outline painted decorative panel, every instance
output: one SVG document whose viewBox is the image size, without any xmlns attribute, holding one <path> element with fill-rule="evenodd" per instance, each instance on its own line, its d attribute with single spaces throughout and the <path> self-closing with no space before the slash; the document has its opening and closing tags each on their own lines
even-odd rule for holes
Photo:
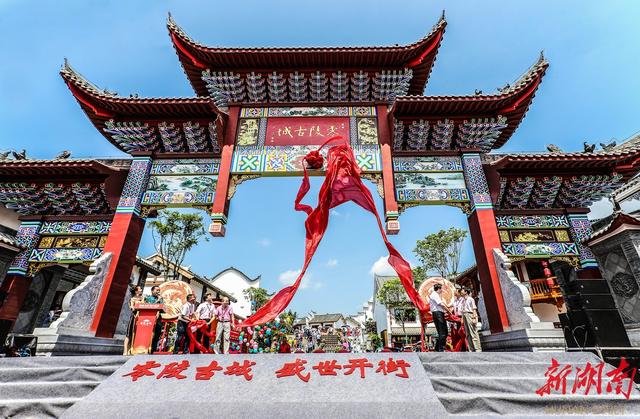
<svg viewBox="0 0 640 419">
<path fill-rule="evenodd" d="M 102 249 L 98 248 L 53 248 L 49 249 L 34 249 L 28 262 L 60 262 L 75 263 L 94 260 L 98 258 L 102 253 Z"/>
<path fill-rule="evenodd" d="M 116 212 L 121 213 L 132 213 L 139 214 L 140 211 L 142 195 L 146 189 L 152 164 L 151 158 L 145 157 L 135 157 L 132 161 L 127 179 L 124 186 Z"/>
<path fill-rule="evenodd" d="M 457 201 L 468 200 L 469 198 L 465 185 L 464 177 L 461 172 L 424 172 L 420 173 L 395 173 L 394 176 L 398 201 L 402 202 L 419 201 Z"/>
<path fill-rule="evenodd" d="M 469 201 L 469 194 L 466 187 L 461 159 L 457 157 L 422 156 L 424 157 L 393 157 L 395 187 L 398 202 L 416 202 L 431 203 L 453 201 Z"/>
<path fill-rule="evenodd" d="M 248 118 L 244 119 L 240 119 L 238 127 L 238 131 L 236 144 L 239 146 L 254 146 L 258 144 L 259 124 L 259 119 Z"/>
<path fill-rule="evenodd" d="M 582 268 L 592 267 L 596 267 L 598 266 L 594 255 L 588 247 L 582 244 L 583 241 L 590 237 L 592 230 L 591 223 L 586 214 L 570 214 L 568 217 L 571 228 L 570 230 L 572 237 L 577 244 L 580 252 L 580 260 Z"/>
<path fill-rule="evenodd" d="M 276 174 L 299 174 L 303 172 L 302 162 L 305 155 L 311 151 L 316 150 L 318 146 L 269 146 L 265 147 L 237 147 L 234 154 L 232 168 L 232 173 L 253 173 Z M 379 148 L 376 144 L 375 146 L 358 146 L 353 149 L 358 166 L 364 171 L 377 172 L 381 171 L 381 165 Z M 325 158 L 325 165 L 328 149 L 324 148 L 321 153 Z M 315 171 L 311 173 L 321 173 L 321 172 Z"/>
<path fill-rule="evenodd" d="M 11 264 L 7 273 L 17 275 L 26 275 L 29 264 L 28 261 L 30 253 L 36 246 L 40 237 L 40 232 L 39 232 L 42 223 L 37 221 L 35 222 L 23 221 L 20 226 L 16 235 L 16 241 L 26 250 L 20 251 Z"/>
<path fill-rule="evenodd" d="M 147 190 L 144 195 L 142 202 L 143 205 L 175 205 L 209 204 L 213 203 L 217 180 L 217 175 L 185 175 L 181 176 L 155 176 L 151 177 Z"/>
<path fill-rule="evenodd" d="M 509 230 L 510 238 L 509 242 L 517 242 L 521 243 L 534 242 L 555 242 L 555 236 L 552 230 L 544 230 L 530 231 L 524 230 Z"/>
<path fill-rule="evenodd" d="M 422 157 L 393 157 L 393 166 L 394 172 L 420 172 L 443 171 L 462 171 L 463 169 L 461 157 L 451 157 L 426 156 Z"/>
<path fill-rule="evenodd" d="M 357 118 L 356 120 L 358 144 L 365 145 L 378 145 L 378 139 L 377 122 L 375 118 Z"/>
<path fill-rule="evenodd" d="M 579 252 L 576 243 L 509 243 L 502 245 L 504 252 L 510 256 L 541 257 L 564 256 L 578 256 Z"/>
<path fill-rule="evenodd" d="M 177 159 L 173 160 L 160 160 L 154 161 L 151 172 L 152 173 L 141 203 L 146 206 L 175 206 L 208 205 L 213 203 L 217 181 L 217 174 L 219 170 L 220 163 L 219 159 Z"/>
<path fill-rule="evenodd" d="M 173 159 L 171 160 L 158 160 L 154 161 L 151 170 L 151 175 L 166 175 L 189 174 L 215 174 L 219 173 L 220 159 Z"/>
<path fill-rule="evenodd" d="M 351 143 L 358 166 L 365 172 L 381 172 L 381 163 L 375 107 L 348 107 L 310 107 L 301 106 L 293 107 L 243 108 L 241 110 L 232 165 L 232 174 L 298 175 L 303 172 L 303 157 L 333 136 L 340 135 Z M 311 95 L 318 87 L 310 80 Z M 321 151 L 326 158 L 328 147 Z M 323 171 L 315 171 L 311 174 L 321 174 Z M 337 91 L 331 94 L 341 93 Z"/>
<path fill-rule="evenodd" d="M 492 208 L 492 204 L 487 183 L 480 156 L 479 154 L 465 154 L 462 158 L 466 182 L 471 198 L 472 209 Z"/>
<path fill-rule="evenodd" d="M 98 247 L 100 237 L 96 236 L 76 236 L 66 237 L 57 237 L 54 242 L 52 247 L 63 248 L 73 248 L 94 247 Z"/>
<path fill-rule="evenodd" d="M 53 222 L 44 222 L 40 231 L 44 235 L 56 235 L 79 234 L 106 234 L 109 232 L 111 225 L 111 221 L 88 221 L 68 222 L 57 221 Z"/>
<path fill-rule="evenodd" d="M 569 223 L 566 217 L 562 215 L 530 215 L 532 216 L 524 215 L 525 216 L 517 215 L 501 215 L 496 217 L 496 223 L 498 228 L 555 228 L 570 227 Z"/>
</svg>

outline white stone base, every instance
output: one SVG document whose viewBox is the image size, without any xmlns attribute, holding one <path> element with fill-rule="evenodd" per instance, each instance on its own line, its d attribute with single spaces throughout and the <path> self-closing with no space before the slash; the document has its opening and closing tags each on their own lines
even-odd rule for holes
<svg viewBox="0 0 640 419">
<path fill-rule="evenodd" d="M 562 329 L 553 328 L 552 323 L 542 322 L 530 324 L 532 327 L 524 329 L 508 331 L 497 333 L 482 332 L 481 336 L 481 343 L 483 351 L 506 352 L 522 351 L 529 352 L 564 352 L 566 345 Z"/>
<path fill-rule="evenodd" d="M 640 327 L 628 327 L 626 328 L 628 336 L 632 346 L 635 347 L 640 347 Z"/>
<path fill-rule="evenodd" d="M 38 338 L 36 355 L 41 356 L 58 356 L 81 355 L 122 355 L 124 346 L 124 340 L 116 338 L 102 338 L 90 336 L 85 336 L 58 334 L 53 330 L 49 328 L 36 328 L 34 333 Z"/>
</svg>

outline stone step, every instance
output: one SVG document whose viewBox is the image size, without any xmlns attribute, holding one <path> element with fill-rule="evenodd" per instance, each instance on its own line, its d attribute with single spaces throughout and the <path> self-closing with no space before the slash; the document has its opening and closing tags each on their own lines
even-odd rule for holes
<svg viewBox="0 0 640 419">
<path fill-rule="evenodd" d="M 453 377 L 431 377 L 431 381 L 435 390 L 438 395 L 453 393 L 461 393 L 474 396 L 487 394 L 496 396 L 509 394 L 525 396 L 530 395 L 535 395 L 540 398 L 535 392 L 547 383 L 546 378 L 542 377 L 497 377 L 487 374 L 485 378 Z M 632 391 L 631 398 L 640 404 L 640 390 L 637 385 Z M 574 383 L 573 377 L 566 379 L 566 392 L 571 393 Z M 601 391 L 606 392 L 607 379 L 603 377 Z M 588 397 L 597 396 L 596 389 L 592 387 L 589 395 L 584 397 Z M 577 389 L 576 394 L 584 394 L 584 388 Z"/>
<path fill-rule="evenodd" d="M 96 356 L 66 357 L 62 356 L 56 357 L 42 357 L 38 356 L 34 357 L 0 358 L 0 371 L 4 368 L 38 368 L 50 366 L 61 367 L 83 367 L 110 366 L 119 367 L 127 361 L 129 357 L 115 355 L 117 356 Z"/>
<path fill-rule="evenodd" d="M 640 411 L 640 402 L 633 400 L 627 400 L 616 396 L 604 395 L 600 396 L 560 395 L 546 395 L 542 397 L 536 394 L 484 394 L 480 393 L 468 394 L 459 392 L 437 395 L 449 414 L 461 414 L 466 416 L 477 415 L 484 417 L 490 414 L 504 415 L 507 411 L 511 416 L 522 415 L 531 415 L 538 418 L 541 413 L 551 415 L 566 415 L 570 417 L 580 418 L 589 415 L 626 415 L 637 418 Z"/>
<path fill-rule="evenodd" d="M 423 364 L 424 369 L 429 377 L 466 377 L 472 379 L 479 378 L 483 378 L 489 375 L 496 377 L 511 377 L 515 376 L 538 377 L 543 377 L 551 363 L 542 362 L 534 363 L 478 363 L 474 362 L 462 363 L 439 363 L 427 363 Z M 581 362 L 578 366 L 585 366 Z"/>
<path fill-rule="evenodd" d="M 39 382 L 74 381 L 100 381 L 105 379 L 114 373 L 120 365 L 116 366 L 98 366 L 76 367 L 57 367 L 49 366 L 38 368 L 0 368 L 0 383 Z"/>
<path fill-rule="evenodd" d="M 10 400 L 11 401 L 3 400 L 0 404 L 0 417 L 5 418 L 38 418 L 49 417 L 56 418 L 61 416 L 61 414 L 82 398 L 64 397 L 62 398 L 30 399 Z"/>
<path fill-rule="evenodd" d="M 9 401 L 22 401 L 26 397 L 29 399 L 70 398 L 76 398 L 83 397 L 90 393 L 102 381 L 91 381 L 41 382 L 23 382 L 16 383 L 0 383 L 0 406 Z"/>
<path fill-rule="evenodd" d="M 588 361 L 592 363 L 601 361 L 594 354 L 586 352 L 458 352 L 427 352 L 418 354 L 424 364 L 436 362 L 459 363 L 466 363 L 470 362 L 483 363 L 508 362 L 515 363 L 535 363 L 544 362 L 550 364 L 552 357 L 562 364 L 583 364 Z"/>
</svg>

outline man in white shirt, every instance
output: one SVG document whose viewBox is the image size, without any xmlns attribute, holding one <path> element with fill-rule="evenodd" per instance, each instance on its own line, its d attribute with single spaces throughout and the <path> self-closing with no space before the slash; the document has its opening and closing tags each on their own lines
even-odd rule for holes
<svg viewBox="0 0 640 419">
<path fill-rule="evenodd" d="M 467 350 L 473 352 L 480 352 L 482 351 L 479 337 L 477 329 L 478 318 L 475 300 L 471 297 L 469 288 L 462 288 L 461 293 L 463 299 L 462 308 L 462 315 L 465 331 L 467 343 Z"/>
<path fill-rule="evenodd" d="M 431 312 L 438 336 L 435 347 L 435 350 L 439 352 L 443 352 L 446 344 L 446 340 L 448 333 L 448 329 L 445 317 L 445 312 L 449 313 L 451 312 L 448 306 L 446 306 L 442 298 L 442 284 L 435 284 L 433 290 L 429 296 L 429 303 Z"/>
<path fill-rule="evenodd" d="M 181 348 L 183 353 L 188 353 L 189 343 L 190 342 L 187 328 L 192 319 L 194 319 L 195 307 L 194 303 L 195 301 L 195 294 L 188 294 L 185 303 L 182 307 L 177 323 L 177 333 L 174 345 L 173 353 L 177 354 Z"/>
<path fill-rule="evenodd" d="M 205 296 L 205 301 L 199 305 L 195 311 L 195 316 L 197 320 L 205 320 L 207 323 L 207 331 L 210 331 L 210 326 L 213 321 L 214 316 L 216 308 L 213 302 L 213 294 L 208 292 Z M 198 329 L 197 336 L 198 341 L 202 343 L 204 347 L 208 349 L 210 344 L 210 339 L 208 335 L 204 334 Z"/>
</svg>

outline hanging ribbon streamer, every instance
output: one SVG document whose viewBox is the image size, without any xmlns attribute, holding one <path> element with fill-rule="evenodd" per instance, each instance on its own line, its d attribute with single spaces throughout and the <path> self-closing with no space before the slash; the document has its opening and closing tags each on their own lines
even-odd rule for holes
<svg viewBox="0 0 640 419">
<path fill-rule="evenodd" d="M 211 353 L 212 351 L 208 348 L 207 348 L 198 341 L 197 338 L 196 332 L 199 331 L 210 338 L 215 338 L 215 332 L 209 332 L 209 326 L 205 320 L 195 320 L 190 322 L 187 326 L 187 333 L 189 337 L 189 353 L 194 353 L 194 349 L 196 348 L 202 353 Z"/>
<path fill-rule="evenodd" d="M 317 149 L 307 154 L 303 160 L 308 164 L 304 168 L 304 176 L 294 204 L 295 210 L 304 212 L 308 215 L 305 224 L 306 233 L 304 265 L 294 284 L 282 289 L 263 306 L 237 327 L 250 327 L 273 320 L 287 307 L 296 292 L 317 248 L 323 237 L 328 225 L 330 210 L 350 200 L 374 215 L 384 242 L 389 252 L 388 262 L 394 268 L 411 301 L 422 314 L 429 311 L 428 304 L 422 300 L 414 286 L 411 268 L 409 264 L 388 240 L 371 194 L 362 182 L 359 169 L 350 145 L 340 135 L 329 139 Z M 323 147 L 334 141 L 342 142 L 329 148 L 327 159 L 328 159 L 325 178 L 319 193 L 317 206 L 314 208 L 300 203 L 310 189 L 307 167 L 317 170 L 322 168 L 324 159 L 320 152 Z"/>
</svg>

